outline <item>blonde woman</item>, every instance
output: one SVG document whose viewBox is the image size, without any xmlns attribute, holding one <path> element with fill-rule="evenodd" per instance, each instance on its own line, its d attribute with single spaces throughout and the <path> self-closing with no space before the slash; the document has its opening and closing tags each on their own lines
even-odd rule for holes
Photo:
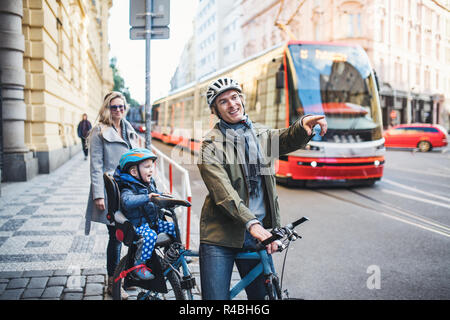
<svg viewBox="0 0 450 320">
<path fill-rule="evenodd" d="M 90 148 L 90 172 L 91 184 L 86 213 L 85 235 L 89 235 L 92 221 L 106 224 L 108 229 L 109 237 L 106 254 L 107 258 L 108 287 L 108 291 L 111 295 L 112 281 L 114 271 L 120 259 L 121 243 L 116 239 L 114 227 L 109 225 L 106 215 L 106 209 L 103 173 L 114 170 L 117 166 L 121 155 L 130 149 L 139 147 L 143 147 L 143 139 L 139 137 L 131 125 L 125 118 L 127 106 L 125 97 L 119 92 L 114 91 L 107 94 L 104 98 L 103 104 L 99 112 L 97 119 L 98 122 L 92 130 L 88 140 Z M 123 290 L 123 298 L 126 298 L 126 294 Z"/>
</svg>

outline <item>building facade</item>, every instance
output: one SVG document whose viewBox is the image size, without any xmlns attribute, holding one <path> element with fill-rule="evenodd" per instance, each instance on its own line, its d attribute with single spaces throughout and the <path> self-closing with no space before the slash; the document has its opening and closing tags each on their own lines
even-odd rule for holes
<svg viewBox="0 0 450 320">
<path fill-rule="evenodd" d="M 175 90 L 195 80 L 195 37 L 193 34 L 190 38 L 183 49 L 182 53 L 180 57 L 179 63 L 174 74 L 171 79 L 170 84 L 171 82 L 171 91 Z"/>
<path fill-rule="evenodd" d="M 243 16 L 241 25 L 243 37 L 243 55 L 247 57 L 288 39 L 352 43 L 359 44 L 366 50 L 379 79 L 383 111 L 383 124 L 387 127 L 400 123 L 423 122 L 443 124 L 449 130 L 450 94 L 450 1 L 426 0 L 318 0 L 293 1 L 272 0 L 241 0 Z M 278 21 L 286 31 L 276 25 Z"/>
<path fill-rule="evenodd" d="M 243 37 L 241 28 L 242 8 L 240 4 L 241 0 L 199 0 L 197 9 L 193 23 L 193 36 L 186 45 L 182 54 L 176 71 L 171 81 L 171 91 L 178 89 L 192 82 L 243 59 L 242 44 Z"/>
<path fill-rule="evenodd" d="M 88 119 L 94 122 L 106 92 L 113 87 L 112 71 L 109 65 L 109 53 L 107 23 L 112 0 L 18 0 L 0 2 L 0 14 L 15 23 L 0 24 L 0 37 L 2 60 L 0 67 L 2 74 L 1 88 L 3 96 L 2 129 L 3 181 L 21 181 L 29 179 L 38 173 L 47 173 L 56 169 L 80 150 L 80 140 L 77 135 L 77 126 L 84 112 L 88 114 Z M 10 58 L 3 59 L 5 55 Z"/>
</svg>

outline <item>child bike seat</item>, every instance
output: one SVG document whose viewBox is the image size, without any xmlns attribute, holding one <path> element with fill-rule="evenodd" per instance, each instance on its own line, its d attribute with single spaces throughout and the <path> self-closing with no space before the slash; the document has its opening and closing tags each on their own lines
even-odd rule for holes
<svg viewBox="0 0 450 320">
<path fill-rule="evenodd" d="M 131 223 L 120 210 L 120 191 L 117 183 L 114 179 L 110 173 L 104 173 L 103 176 L 107 199 L 107 217 L 108 221 L 116 227 L 116 238 L 127 246 L 131 246 L 133 242 L 138 240 L 140 236 L 136 233 L 134 228 Z"/>
</svg>

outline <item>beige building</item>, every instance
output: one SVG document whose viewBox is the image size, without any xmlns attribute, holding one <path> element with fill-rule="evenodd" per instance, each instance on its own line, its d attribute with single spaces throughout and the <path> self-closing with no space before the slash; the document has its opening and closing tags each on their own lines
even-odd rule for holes
<svg viewBox="0 0 450 320">
<path fill-rule="evenodd" d="M 2 132 L 3 180 L 10 181 L 26 180 L 38 173 L 46 173 L 51 172 L 81 150 L 80 140 L 77 135 L 77 126 L 83 113 L 87 113 L 89 119 L 93 124 L 106 92 L 113 87 L 112 71 L 109 65 L 109 52 L 107 23 L 112 0 L 17 0 L 0 2 L 0 19 L 9 19 L 12 23 L 0 25 L 0 65 L 3 102 L 2 107 Z"/>
<path fill-rule="evenodd" d="M 359 44 L 365 49 L 378 76 L 380 81 L 383 112 L 383 122 L 385 127 L 398 123 L 422 122 L 439 123 L 449 129 L 450 93 L 450 1 L 446 0 L 303 0 L 296 1 L 270 0 L 242 0 L 241 4 L 244 14 L 241 27 L 244 35 L 243 48 L 244 57 L 250 56 L 276 44 L 290 39 L 353 43 Z M 280 22 L 280 27 L 275 26 L 275 22 Z M 282 31 L 283 25 L 287 31 Z"/>
</svg>

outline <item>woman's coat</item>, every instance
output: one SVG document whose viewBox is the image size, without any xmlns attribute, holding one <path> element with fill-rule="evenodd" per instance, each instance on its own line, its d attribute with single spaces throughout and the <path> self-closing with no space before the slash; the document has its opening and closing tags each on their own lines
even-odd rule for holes
<svg viewBox="0 0 450 320">
<path fill-rule="evenodd" d="M 129 150 L 128 145 L 113 127 L 102 125 L 96 125 L 92 130 L 92 134 L 90 138 L 90 173 L 91 183 L 86 211 L 85 234 L 88 235 L 90 231 L 92 221 L 107 224 L 109 223 L 106 217 L 106 211 L 101 211 L 94 205 L 94 199 L 105 198 L 105 206 L 107 205 L 106 194 L 104 187 L 103 174 L 105 172 L 114 171 L 118 164 L 122 154 Z M 133 149 L 139 147 L 139 137 L 129 122 L 122 118 L 125 124 L 128 138 Z"/>
</svg>

